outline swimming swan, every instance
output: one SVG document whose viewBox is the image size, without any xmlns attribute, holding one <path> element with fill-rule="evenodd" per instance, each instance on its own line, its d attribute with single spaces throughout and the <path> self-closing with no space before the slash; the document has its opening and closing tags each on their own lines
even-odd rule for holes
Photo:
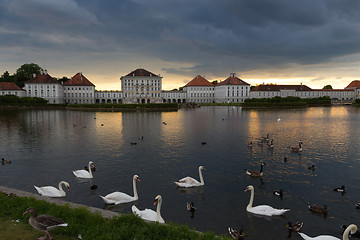
<svg viewBox="0 0 360 240">
<path fill-rule="evenodd" d="M 83 170 L 84 169 L 80 170 L 73 171 L 73 173 L 76 177 L 81 178 L 93 178 L 92 172 L 91 169 L 92 167 L 93 169 L 94 165 L 92 161 L 89 161 L 88 167 L 89 171 Z"/>
<path fill-rule="evenodd" d="M 200 170 L 206 170 L 203 166 L 199 166 L 199 172 L 200 182 L 195 179 L 191 177 L 185 177 L 181 179 L 177 182 L 175 182 L 176 185 L 180 187 L 186 187 L 184 188 L 193 187 L 203 186 L 204 184 L 204 180 L 202 175 L 202 171 Z"/>
<path fill-rule="evenodd" d="M 261 205 L 253 207 L 254 193 L 254 187 L 251 185 L 250 185 L 245 189 L 244 193 L 245 192 L 249 190 L 251 191 L 251 195 L 249 203 L 246 208 L 247 211 L 255 214 L 269 216 L 277 215 L 281 215 L 288 211 L 291 211 L 288 209 L 276 209 L 270 206 L 266 205 Z"/>
<path fill-rule="evenodd" d="M 134 175 L 133 178 L 133 188 L 134 196 L 131 196 L 122 192 L 114 192 L 109 194 L 104 197 L 100 195 L 100 197 L 104 200 L 106 204 L 115 204 L 115 205 L 119 204 L 126 203 L 138 200 L 138 195 L 136 187 L 136 180 L 140 182 L 138 175 Z"/>
<path fill-rule="evenodd" d="M 34 185 L 35 188 L 40 195 L 50 197 L 65 197 L 66 195 L 65 191 L 63 190 L 62 185 L 64 185 L 66 186 L 68 191 L 70 191 L 70 187 L 69 183 L 65 182 L 66 181 L 61 181 L 58 186 L 58 188 L 51 186 L 38 187 Z"/>
<path fill-rule="evenodd" d="M 341 239 L 328 235 L 322 235 L 315 237 L 310 237 L 303 233 L 298 232 L 300 233 L 299 234 L 303 239 L 308 240 L 339 240 Z M 356 225 L 352 224 L 348 226 L 344 232 L 342 238 L 342 240 L 349 240 L 349 233 L 354 234 L 357 230 L 358 229 Z"/>
<path fill-rule="evenodd" d="M 157 195 L 155 199 L 154 205 L 158 204 L 157 205 L 157 207 L 156 212 L 150 209 L 140 210 L 134 205 L 132 206 L 132 210 L 133 214 L 137 215 L 141 218 L 145 220 L 158 222 L 161 223 L 165 223 L 164 219 L 161 216 L 160 211 L 162 202 L 162 198 L 161 195 Z"/>
</svg>

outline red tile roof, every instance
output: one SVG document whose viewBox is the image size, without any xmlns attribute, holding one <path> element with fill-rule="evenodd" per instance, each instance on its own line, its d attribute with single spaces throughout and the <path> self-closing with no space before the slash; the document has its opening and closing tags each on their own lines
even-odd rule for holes
<svg viewBox="0 0 360 240">
<path fill-rule="evenodd" d="M 51 77 L 49 74 L 45 73 L 46 74 L 40 74 L 31 79 L 24 83 L 33 83 L 50 84 L 60 84 L 56 79 Z"/>
<path fill-rule="evenodd" d="M 197 75 L 197 76 L 184 86 L 184 87 L 193 86 L 215 86 L 203 77 L 199 75 Z"/>
<path fill-rule="evenodd" d="M 22 89 L 15 84 L 16 83 L 10 82 L 0 82 L 0 90 L 21 90 L 26 91 Z"/>
<path fill-rule="evenodd" d="M 126 75 L 127 76 L 148 76 L 159 77 L 159 76 L 148 71 L 144 69 L 137 69 Z"/>
<path fill-rule="evenodd" d="M 337 92 L 335 91 L 341 92 L 345 92 L 343 91 L 347 92 L 346 91 L 352 92 L 355 90 L 353 89 L 313 89 L 313 91 L 327 91 L 332 92 L 330 91 Z"/>
<path fill-rule="evenodd" d="M 351 82 L 345 89 L 352 88 L 360 88 L 360 80 L 355 80 Z"/>
<path fill-rule="evenodd" d="M 305 91 L 313 91 L 311 88 L 305 85 L 259 85 L 257 86 L 250 91 L 273 91 L 288 90 Z"/>
<path fill-rule="evenodd" d="M 231 74 L 230 77 L 229 77 L 223 81 L 217 84 L 218 85 L 251 85 L 247 83 L 239 78 L 234 75 L 236 74 Z"/>
<path fill-rule="evenodd" d="M 78 73 L 75 75 L 69 80 L 64 83 L 64 86 L 94 86 L 95 88 L 95 85 L 88 80 L 82 73 Z"/>
</svg>

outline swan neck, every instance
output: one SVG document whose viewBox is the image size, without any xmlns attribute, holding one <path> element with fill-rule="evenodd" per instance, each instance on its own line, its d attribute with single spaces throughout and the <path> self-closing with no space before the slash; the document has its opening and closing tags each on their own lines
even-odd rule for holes
<svg viewBox="0 0 360 240">
<path fill-rule="evenodd" d="M 88 165 L 88 170 L 91 177 L 93 176 L 92 173 L 90 161 Z"/>
<path fill-rule="evenodd" d="M 65 184 L 64 180 L 63 182 L 62 180 L 59 184 L 59 190 L 62 194 L 65 193 L 62 187 L 62 184 Z"/>
<path fill-rule="evenodd" d="M 161 218 L 161 216 L 160 211 L 162 202 L 162 198 L 159 198 L 157 205 L 156 213 L 157 215 L 157 220 L 158 222 Z"/>
<path fill-rule="evenodd" d="M 261 165 L 260 173 L 264 172 L 263 171 L 263 166 L 265 165 Z"/>
<path fill-rule="evenodd" d="M 354 233 L 358 230 L 357 229 L 356 225 L 352 224 L 348 226 L 345 230 L 343 234 L 343 238 L 341 239 L 345 240 L 349 240 L 349 233 L 352 232 L 350 233 Z"/>
<path fill-rule="evenodd" d="M 137 200 L 138 199 L 138 195 L 136 185 L 136 178 L 133 178 L 133 185 L 134 199 Z"/>
<path fill-rule="evenodd" d="M 201 168 L 199 168 L 199 173 L 200 181 L 201 185 L 204 185 L 204 181 L 202 173 Z"/>
<path fill-rule="evenodd" d="M 254 190 L 253 189 L 249 190 L 251 191 L 251 194 L 249 203 L 247 207 L 247 210 L 252 208 L 254 197 Z"/>
</svg>

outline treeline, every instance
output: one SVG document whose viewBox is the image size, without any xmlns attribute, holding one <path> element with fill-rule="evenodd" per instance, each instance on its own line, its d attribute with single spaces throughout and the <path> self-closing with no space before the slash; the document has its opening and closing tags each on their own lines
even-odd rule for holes
<svg viewBox="0 0 360 240">
<path fill-rule="evenodd" d="M 34 97 L 20 97 L 13 95 L 3 95 L 5 96 L 0 96 L 0 104 L 22 104 L 26 105 L 41 104 L 47 104 L 48 101 L 42 98 Z"/>
<path fill-rule="evenodd" d="M 276 97 L 270 98 L 257 98 L 245 99 L 244 104 L 244 106 L 296 106 L 317 105 L 330 105 L 331 103 L 331 98 L 327 96 L 315 98 L 302 98 L 289 96 L 284 98 L 277 96 Z"/>
</svg>

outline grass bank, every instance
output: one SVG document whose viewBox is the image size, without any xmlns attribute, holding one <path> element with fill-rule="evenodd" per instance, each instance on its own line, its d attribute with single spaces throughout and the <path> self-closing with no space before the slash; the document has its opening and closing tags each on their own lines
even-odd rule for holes
<svg viewBox="0 0 360 240">
<path fill-rule="evenodd" d="M 146 239 L 150 240 L 155 239 L 173 240 L 180 239 L 197 240 L 230 239 L 225 236 L 215 236 L 215 234 L 210 232 L 200 233 L 189 228 L 188 226 L 169 223 L 165 225 L 157 223 L 147 223 L 138 217 L 131 214 L 118 216 L 110 219 L 106 219 L 99 215 L 91 213 L 85 208 L 81 208 L 72 209 L 67 205 L 61 206 L 41 200 L 27 197 L 20 197 L 13 195 L 8 195 L 0 192 L 0 240 L 4 239 L 13 239 L 32 240 L 44 234 L 32 228 L 28 223 L 29 216 L 22 213 L 30 206 L 36 208 L 39 215 L 42 214 L 48 214 L 58 217 L 69 224 L 67 227 L 60 227 L 52 230 L 51 234 L 53 238 L 59 240 L 78 239 L 79 234 L 85 239 L 97 240 L 116 239 L 135 239 L 139 240 Z"/>
<path fill-rule="evenodd" d="M 68 104 L 66 108 L 72 110 L 92 110 L 99 111 L 97 110 L 112 111 L 131 111 L 144 110 L 149 111 L 154 110 L 154 111 L 158 110 L 173 111 L 177 111 L 179 107 L 180 106 L 176 103 L 163 103 L 155 104 L 157 103 L 141 104 L 114 104 L 109 103 L 105 104 Z"/>
</svg>

